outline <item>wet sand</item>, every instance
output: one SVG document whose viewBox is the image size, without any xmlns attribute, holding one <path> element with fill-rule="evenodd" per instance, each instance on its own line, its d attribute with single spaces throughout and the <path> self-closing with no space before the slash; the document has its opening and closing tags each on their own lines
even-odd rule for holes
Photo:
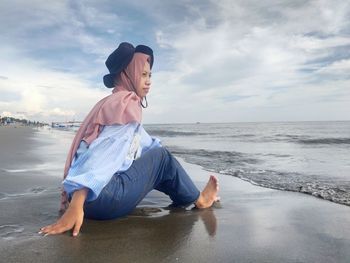
<svg viewBox="0 0 350 263">
<path fill-rule="evenodd" d="M 36 233 L 40 227 L 53 222 L 58 215 L 61 168 L 49 169 L 47 165 L 42 169 L 28 169 L 32 167 L 41 167 L 40 164 L 63 164 L 70 137 L 65 140 L 58 139 L 64 133 L 42 134 L 30 128 L 18 128 L 0 127 L 0 262 L 167 262 L 350 262 L 350 207 L 333 203 L 298 193 L 279 191 L 255 186 L 236 178 L 219 174 L 221 202 L 210 209 L 202 210 L 194 210 L 190 207 L 186 208 L 170 208 L 168 197 L 156 191 L 150 193 L 131 216 L 117 220 L 105 221 L 85 220 L 81 233 L 78 238 L 72 238 L 69 233 L 57 236 L 42 237 Z M 210 173 L 197 166 L 181 161 L 199 188 L 203 187 Z M 56 152 L 57 147 L 62 150 Z"/>
</svg>

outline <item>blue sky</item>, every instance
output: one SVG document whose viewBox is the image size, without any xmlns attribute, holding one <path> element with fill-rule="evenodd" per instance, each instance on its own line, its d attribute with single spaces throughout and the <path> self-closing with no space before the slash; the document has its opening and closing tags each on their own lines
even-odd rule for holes
<svg viewBox="0 0 350 263">
<path fill-rule="evenodd" d="M 349 120 L 350 102 L 350 1 L 251 1 L 247 0 L 197 1 L 44 1 L 5 1 L 0 1 L 0 115 L 9 115 L 43 121 L 82 120 L 96 102 L 111 92 L 103 86 L 102 78 L 107 72 L 104 63 L 107 56 L 123 41 L 151 46 L 155 54 L 151 91 L 148 97 L 149 106 L 144 112 L 144 123 L 263 121 Z"/>
</svg>

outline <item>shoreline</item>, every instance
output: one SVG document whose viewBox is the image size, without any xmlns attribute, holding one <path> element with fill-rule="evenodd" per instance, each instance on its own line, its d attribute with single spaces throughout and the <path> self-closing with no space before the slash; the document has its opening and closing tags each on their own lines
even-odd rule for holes
<svg viewBox="0 0 350 263">
<path fill-rule="evenodd" d="M 73 238 L 67 233 L 57 236 L 44 237 L 37 234 L 38 229 L 42 226 L 53 222 L 58 216 L 61 173 L 62 169 L 61 164 L 67 148 L 66 144 L 72 137 L 63 133 L 54 133 L 47 136 L 43 132 L 28 131 L 23 133 L 8 133 L 6 142 L 10 145 L 5 152 L 1 149 L 0 160 L 8 160 L 5 167 L 14 167 L 21 162 L 27 170 L 30 165 L 48 164 L 35 171 L 10 173 L 0 170 L 0 193 L 10 195 L 0 199 L 0 252 L 3 260 L 7 262 L 62 262 L 93 261 L 150 262 L 345 262 L 350 258 L 350 211 L 349 207 L 295 192 L 289 192 L 261 187 L 235 177 L 204 171 L 202 167 L 179 160 L 200 190 L 204 187 L 210 173 L 219 177 L 221 202 L 209 209 L 175 208 L 168 207 L 170 199 L 165 195 L 154 190 L 144 199 L 133 213 L 127 217 L 115 220 L 103 221 L 85 220 L 79 238 Z M 21 153 L 14 161 L 5 156 Z M 5 138 L 4 134 L 0 127 L 0 138 Z M 16 134 L 24 137 L 16 138 Z M 65 145 L 63 150 L 59 145 Z M 20 147 L 27 145 L 25 149 Z"/>
<path fill-rule="evenodd" d="M 269 189 L 274 190 L 285 192 L 290 192 L 297 193 L 305 195 L 318 199 L 330 202 L 336 204 L 348 207 L 349 207 L 350 210 L 350 203 L 344 203 L 334 200 L 325 198 L 319 195 L 314 194 L 306 191 L 299 191 L 288 189 L 284 189 L 266 185 L 259 184 L 247 178 L 237 176 L 230 174 L 223 173 L 219 173 L 215 171 L 212 171 L 203 167 L 200 168 L 209 173 L 221 174 L 227 176 L 236 178 L 249 183 L 253 185 L 253 186 L 265 188 Z M 196 164 L 189 162 L 188 163 L 196 165 Z M 185 159 L 184 162 L 186 161 Z"/>
</svg>

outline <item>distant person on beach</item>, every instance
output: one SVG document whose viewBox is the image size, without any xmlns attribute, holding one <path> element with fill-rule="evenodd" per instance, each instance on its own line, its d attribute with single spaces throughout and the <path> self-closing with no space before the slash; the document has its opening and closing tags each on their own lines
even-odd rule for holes
<svg viewBox="0 0 350 263">
<path fill-rule="evenodd" d="M 73 229 L 73 236 L 78 236 L 84 218 L 103 220 L 119 218 L 130 213 L 151 190 L 156 189 L 168 195 L 175 206 L 186 206 L 192 204 L 201 209 L 211 207 L 218 198 L 218 182 L 216 177 L 211 175 L 207 184 L 202 192 L 198 190 L 184 169 L 168 150 L 162 146 L 159 140 L 150 136 L 144 129 L 141 123 L 142 115 L 142 109 L 148 106 L 146 96 L 150 90 L 151 80 L 151 70 L 154 59 L 152 49 L 147 46 L 139 45 L 135 47 L 129 43 L 124 42 L 106 59 L 106 65 L 110 73 L 104 76 L 104 83 L 106 87 L 113 88 L 112 94 L 99 101 L 93 108 L 87 116 L 76 134 L 69 152 L 65 166 L 61 204 L 62 215 L 56 223 L 41 228 L 40 232 L 47 235 L 58 234 Z"/>
</svg>

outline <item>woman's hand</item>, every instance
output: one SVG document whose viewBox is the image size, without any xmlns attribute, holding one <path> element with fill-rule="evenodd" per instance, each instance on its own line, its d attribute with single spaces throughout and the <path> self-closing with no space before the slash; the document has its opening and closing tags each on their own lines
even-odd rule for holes
<svg viewBox="0 0 350 263">
<path fill-rule="evenodd" d="M 73 193 L 73 196 L 68 208 L 58 221 L 55 223 L 41 228 L 39 233 L 42 234 L 49 235 L 60 234 L 73 228 L 73 237 L 78 235 L 83 222 L 84 216 L 83 206 L 87 195 L 88 189 L 84 188 Z"/>
<path fill-rule="evenodd" d="M 78 235 L 83 222 L 84 214 L 83 208 L 69 206 L 69 207 L 59 220 L 56 223 L 43 227 L 39 233 L 44 233 L 42 234 L 49 235 L 60 234 L 69 230 L 73 228 L 73 236 L 77 236 Z"/>
</svg>

